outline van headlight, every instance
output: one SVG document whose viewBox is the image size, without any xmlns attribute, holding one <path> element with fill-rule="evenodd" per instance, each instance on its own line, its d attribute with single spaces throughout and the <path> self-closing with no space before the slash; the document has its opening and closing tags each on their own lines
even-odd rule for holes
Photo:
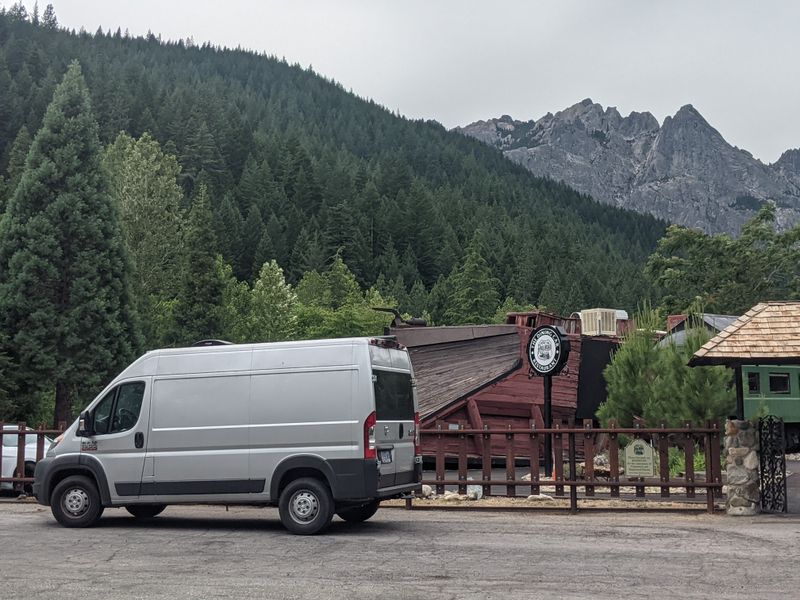
<svg viewBox="0 0 800 600">
<path fill-rule="evenodd" d="M 64 438 L 64 434 L 62 433 L 54 439 L 48 448 L 47 453 L 48 453 L 54 449 L 63 439 Z"/>
</svg>

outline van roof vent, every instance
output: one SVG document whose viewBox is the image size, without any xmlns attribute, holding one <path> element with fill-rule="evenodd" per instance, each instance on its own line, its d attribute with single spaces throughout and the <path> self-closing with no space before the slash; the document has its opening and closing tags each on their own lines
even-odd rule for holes
<svg viewBox="0 0 800 600">
<path fill-rule="evenodd" d="M 230 345 L 233 343 L 228 341 L 216 339 L 204 339 L 206 340 L 201 340 L 194 343 L 191 347 L 202 347 L 224 345 Z"/>
</svg>

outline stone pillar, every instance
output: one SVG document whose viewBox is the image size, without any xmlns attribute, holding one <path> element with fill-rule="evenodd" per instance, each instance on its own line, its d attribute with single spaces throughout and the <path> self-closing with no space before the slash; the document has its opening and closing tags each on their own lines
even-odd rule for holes
<svg viewBox="0 0 800 600">
<path fill-rule="evenodd" d="M 749 420 L 727 420 L 725 429 L 724 452 L 726 468 L 726 482 L 727 486 L 726 505 L 727 515 L 744 516 L 757 514 L 760 510 L 759 469 L 758 439 L 754 425 Z"/>
</svg>

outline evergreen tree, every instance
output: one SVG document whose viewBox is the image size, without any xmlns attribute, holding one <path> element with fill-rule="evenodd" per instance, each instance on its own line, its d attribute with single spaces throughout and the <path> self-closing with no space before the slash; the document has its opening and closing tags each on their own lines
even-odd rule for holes
<svg viewBox="0 0 800 600">
<path fill-rule="evenodd" d="M 163 153 L 157 141 L 147 133 L 137 140 L 122 132 L 106 151 L 103 162 L 108 176 L 110 191 L 118 206 L 126 248 L 134 263 L 136 275 L 136 294 L 172 297 L 181 269 L 180 261 L 182 253 L 181 238 L 184 219 L 181 207 L 183 195 L 177 183 L 180 168 L 175 157 Z"/>
<path fill-rule="evenodd" d="M 249 323 L 251 316 L 252 296 L 250 288 L 247 282 L 238 280 L 234 275 L 232 267 L 228 264 L 218 255 L 215 262 L 217 276 L 223 284 L 222 303 L 220 307 L 220 324 L 221 338 L 234 343 L 241 343 L 253 341 Z"/>
<path fill-rule="evenodd" d="M 42 25 L 46 28 L 54 30 L 58 28 L 58 22 L 53 5 L 51 4 L 47 4 L 43 14 L 42 21 Z"/>
<path fill-rule="evenodd" d="M 254 267 L 255 263 L 254 261 L 259 245 L 264 233 L 264 225 L 258 205 L 254 202 L 250 207 L 247 218 L 242 229 L 240 261 L 237 266 L 236 273 L 239 278 L 244 280 L 251 281 L 261 265 Z"/>
<path fill-rule="evenodd" d="M 185 250 L 183 269 L 183 275 L 178 292 L 175 314 L 176 328 L 174 335 L 175 341 L 181 344 L 190 344 L 203 339 L 215 338 L 223 334 L 222 312 L 225 285 L 217 265 L 216 240 L 212 225 L 212 216 L 207 188 L 201 184 L 189 214 L 184 244 Z"/>
<path fill-rule="evenodd" d="M 499 282 L 493 277 L 490 269 L 483 255 L 485 249 L 480 231 L 474 237 L 468 248 L 464 261 L 453 273 L 450 277 L 450 284 L 451 290 L 449 304 L 445 312 L 445 316 L 450 324 L 478 324 L 491 322 L 499 303 L 499 295 L 497 290 Z"/>
<path fill-rule="evenodd" d="M 250 341 L 257 342 L 264 342 L 281 341 L 291 339 L 296 335 L 296 324 L 297 318 L 294 312 L 296 296 L 285 280 L 282 270 L 274 260 L 263 265 L 254 284 L 252 292 L 252 305 L 249 323 L 250 335 Z"/>
<path fill-rule="evenodd" d="M 26 158 L 32 142 L 30 134 L 27 127 L 24 124 L 20 129 L 10 149 L 8 163 L 7 172 L 9 177 L 8 182 L 11 190 L 15 189 L 19 181 L 24 170 Z"/>
<path fill-rule="evenodd" d="M 21 393 L 33 394 L 52 384 L 55 391 L 55 422 L 70 420 L 75 397 L 86 402 L 102 383 L 131 359 L 141 345 L 129 291 L 129 268 L 115 207 L 107 190 L 97 127 L 92 114 L 88 92 L 78 62 L 72 62 L 59 85 L 32 144 L 21 179 L 0 225 L 0 318 L 7 333 Z"/>
</svg>

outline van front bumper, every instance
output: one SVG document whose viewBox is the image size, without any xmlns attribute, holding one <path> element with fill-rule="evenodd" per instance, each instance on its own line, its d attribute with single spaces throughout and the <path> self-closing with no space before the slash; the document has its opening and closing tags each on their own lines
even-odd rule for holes
<svg viewBox="0 0 800 600">
<path fill-rule="evenodd" d="M 46 457 L 37 462 L 34 473 L 34 482 L 32 488 L 33 494 L 39 504 L 44 505 L 49 505 L 49 498 L 46 498 L 43 492 L 44 488 L 44 484 L 49 478 L 53 459 Z"/>
</svg>

